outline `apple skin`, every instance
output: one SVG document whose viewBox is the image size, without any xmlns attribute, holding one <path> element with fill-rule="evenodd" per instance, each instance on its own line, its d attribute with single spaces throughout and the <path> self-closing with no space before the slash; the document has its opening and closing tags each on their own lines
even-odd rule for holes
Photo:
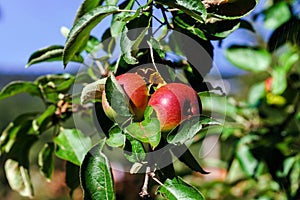
<svg viewBox="0 0 300 200">
<path fill-rule="evenodd" d="M 265 85 L 265 89 L 268 93 L 272 91 L 272 82 L 273 80 L 272 79 L 274 78 L 270 77 L 266 79 L 264 83 Z"/>
<path fill-rule="evenodd" d="M 146 109 L 148 102 L 148 88 L 143 78 L 139 75 L 135 73 L 126 73 L 120 75 L 115 78 L 123 89 L 129 101 L 129 108 L 130 112 L 134 115 L 134 119 L 135 121 L 139 121 L 143 118 L 145 109 Z M 105 91 L 103 91 L 102 96 L 102 106 L 106 115 L 111 119 L 113 120 L 117 118 L 117 113 L 109 104 L 106 97 Z"/>
<path fill-rule="evenodd" d="M 201 103 L 200 99 L 195 90 L 191 87 L 185 84 L 181 83 L 170 83 L 161 87 L 154 92 L 150 98 L 148 105 L 152 106 L 155 111 L 158 118 L 160 122 L 162 132 L 167 132 L 173 129 L 183 121 L 193 116 L 198 115 L 202 112 Z"/>
</svg>

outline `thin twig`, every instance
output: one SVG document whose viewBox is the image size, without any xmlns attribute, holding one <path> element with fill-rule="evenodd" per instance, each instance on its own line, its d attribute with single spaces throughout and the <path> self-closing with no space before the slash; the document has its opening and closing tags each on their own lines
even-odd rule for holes
<svg viewBox="0 0 300 200">
<path fill-rule="evenodd" d="M 138 194 L 142 197 L 149 196 L 148 189 L 149 177 L 150 171 L 150 167 L 148 167 L 150 166 L 146 167 L 146 171 L 145 176 L 144 183 L 140 193 Z"/>
</svg>

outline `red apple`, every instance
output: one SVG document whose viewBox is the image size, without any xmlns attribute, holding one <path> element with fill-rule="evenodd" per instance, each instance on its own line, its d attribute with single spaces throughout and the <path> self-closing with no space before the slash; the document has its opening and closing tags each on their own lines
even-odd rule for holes
<svg viewBox="0 0 300 200">
<path fill-rule="evenodd" d="M 268 93 L 272 91 L 272 77 L 270 77 L 266 79 L 264 83 L 265 85 L 265 89 Z"/>
<path fill-rule="evenodd" d="M 148 89 L 146 84 L 143 78 L 139 75 L 135 73 L 126 73 L 116 77 L 116 79 L 120 85 L 123 89 L 129 101 L 129 109 L 134 116 L 134 120 L 138 121 L 142 119 L 148 102 Z M 107 101 L 105 91 L 103 91 L 102 96 L 102 105 L 105 113 L 110 119 L 114 119 L 117 115 L 117 111 L 114 111 Z M 118 101 L 116 98 L 116 102 Z"/>
<path fill-rule="evenodd" d="M 185 84 L 179 83 L 171 83 L 163 86 L 156 90 L 151 97 L 148 104 L 152 106 L 156 113 L 158 119 L 159 119 L 161 126 L 161 131 L 166 132 L 172 130 L 184 120 L 192 116 L 199 115 L 201 112 L 201 103 L 200 99 L 195 90 L 191 87 Z"/>
</svg>

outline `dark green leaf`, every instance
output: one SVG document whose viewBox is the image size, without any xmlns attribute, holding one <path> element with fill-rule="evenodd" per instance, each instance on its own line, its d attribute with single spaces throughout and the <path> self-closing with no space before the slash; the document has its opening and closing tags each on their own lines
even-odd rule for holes
<svg viewBox="0 0 300 200">
<path fill-rule="evenodd" d="M 109 137 L 106 141 L 106 144 L 112 147 L 121 147 L 125 145 L 125 142 L 126 138 L 121 129 L 117 126 L 113 126 L 110 130 L 109 133 Z"/>
<path fill-rule="evenodd" d="M 95 99 L 100 99 L 105 88 L 105 83 L 107 79 L 108 78 L 104 78 L 99 80 L 98 80 L 89 84 L 84 87 L 81 93 L 81 104 L 84 104 L 90 101 L 97 100 Z"/>
<path fill-rule="evenodd" d="M 268 44 L 268 49 L 271 51 L 273 51 L 285 44 L 289 43 L 297 45 L 300 45 L 300 20 L 295 18 L 291 18 L 289 21 L 281 25 L 281 26 L 274 30 L 274 31 L 269 39 Z"/>
<path fill-rule="evenodd" d="M 85 14 L 91 10 L 102 4 L 105 1 L 103 0 L 84 0 L 80 6 L 76 14 L 76 16 L 73 24 L 75 25 L 80 18 Z"/>
<path fill-rule="evenodd" d="M 52 91 L 61 92 L 68 92 L 68 91 L 73 84 L 75 80 L 75 78 L 73 75 L 65 73 L 66 74 L 51 74 L 39 77 L 35 80 L 35 84 L 40 85 L 44 88 L 44 92 L 48 92 L 48 90 Z"/>
<path fill-rule="evenodd" d="M 209 20 L 221 19 L 232 20 L 242 18 L 248 14 L 254 9 L 258 2 L 257 0 L 246 0 L 248 1 L 242 0 L 235 0 L 233 1 L 223 1 L 225 2 L 219 1 L 212 1 L 211 4 L 208 0 L 207 2 L 208 12 L 208 16 L 212 17 L 207 19 Z"/>
<path fill-rule="evenodd" d="M 229 61 L 236 66 L 240 68 L 248 71 L 259 72 L 266 71 L 271 64 L 272 59 L 271 55 L 267 50 L 263 49 L 250 47 L 242 46 L 232 46 L 226 50 L 226 56 Z"/>
<path fill-rule="evenodd" d="M 50 127 L 48 125 L 52 123 L 53 118 L 52 118 L 55 113 L 56 109 L 56 106 L 54 105 L 49 105 L 45 111 L 39 116 L 35 119 L 33 120 L 32 125 L 33 129 L 40 134 L 48 128 Z"/>
<path fill-rule="evenodd" d="M 176 157 L 182 162 L 188 166 L 191 170 L 202 173 L 203 174 L 207 174 L 210 172 L 206 172 L 200 165 L 191 152 L 186 145 L 180 145 L 176 146 L 173 146 L 171 149 L 171 150 Z"/>
<path fill-rule="evenodd" d="M 67 161 L 66 164 L 66 174 L 65 181 L 67 185 L 70 189 L 70 195 L 71 197 L 73 192 L 78 186 L 79 188 L 80 182 L 80 178 L 79 180 L 80 172 L 80 167 L 72 163 Z"/>
<path fill-rule="evenodd" d="M 182 178 L 178 177 L 176 177 L 172 179 L 173 180 L 168 179 L 163 183 L 165 184 L 158 187 L 157 192 L 158 193 L 162 194 L 162 196 L 169 200 L 197 200 L 205 200 L 204 196 L 203 196 L 199 190 L 183 181 Z"/>
<path fill-rule="evenodd" d="M 99 46 L 101 42 L 95 37 L 94 36 L 90 36 L 86 46 L 85 49 L 87 52 L 88 53 L 90 53 L 94 51 L 96 47 L 97 47 Z"/>
<path fill-rule="evenodd" d="M 48 181 L 51 181 L 52 176 L 54 169 L 54 157 L 55 147 L 54 143 L 50 142 L 52 143 L 46 143 L 41 151 L 40 151 L 38 159 L 38 163 L 40 168 L 41 173 L 45 176 Z"/>
<path fill-rule="evenodd" d="M 201 0 L 188 0 L 184 1 L 176 0 L 159 0 L 155 2 L 175 8 L 179 8 L 177 9 L 181 10 L 187 14 L 200 21 L 201 22 L 205 22 L 207 16 L 207 12 L 203 3 Z"/>
<path fill-rule="evenodd" d="M 130 119 L 131 115 L 130 111 L 129 110 L 129 101 L 123 89 L 119 84 L 116 79 L 114 75 L 112 73 L 112 75 L 108 77 L 106 81 L 105 88 L 106 98 L 114 113 L 114 120 L 120 125 L 124 124 L 126 122 Z"/>
<path fill-rule="evenodd" d="M 33 53 L 30 57 L 26 65 L 26 67 L 28 67 L 34 64 L 40 63 L 42 62 L 61 61 L 62 61 L 63 51 L 64 47 L 63 46 L 55 45 L 53 46 L 51 46 L 43 48 Z M 74 55 L 71 60 L 72 61 L 82 63 L 83 61 L 83 57 L 79 55 Z"/>
<path fill-rule="evenodd" d="M 282 1 L 275 4 L 263 12 L 265 16 L 264 21 L 266 27 L 273 30 L 277 28 L 284 23 L 288 21 L 291 17 L 291 12 L 287 3 Z"/>
<path fill-rule="evenodd" d="M 114 191 L 113 183 L 113 179 L 111 174 L 109 162 L 106 156 L 103 154 L 102 149 L 105 141 L 101 141 L 98 145 L 94 146 L 87 154 L 84 159 L 80 169 L 81 179 L 81 184 L 84 191 L 84 200 L 97 200 L 101 199 L 114 200 L 116 199 Z"/>
<path fill-rule="evenodd" d="M 35 118 L 37 114 L 38 113 L 27 113 L 25 114 L 19 115 L 16 119 L 7 126 L 2 133 L 0 139 L 0 152 L 9 152 L 15 143 L 16 141 L 20 141 L 21 140 L 28 135 L 36 134 L 32 127 L 32 122 Z"/>
<path fill-rule="evenodd" d="M 146 155 L 145 150 L 142 143 L 139 141 L 133 138 L 129 135 L 126 136 L 127 140 L 125 144 L 124 151 L 124 155 L 129 161 L 133 163 L 137 162 L 141 162 L 145 159 Z"/>
<path fill-rule="evenodd" d="M 33 96 L 41 96 L 41 93 L 39 87 L 35 84 L 31 82 L 23 81 L 14 81 L 12 82 L 11 82 L 3 88 L 0 92 L 0 100 L 16 95 L 22 93 L 28 93 Z"/>
<path fill-rule="evenodd" d="M 220 123 L 213 119 L 209 117 L 202 115 L 200 116 L 195 116 L 188 119 L 179 124 L 177 128 L 174 129 L 168 134 L 167 139 L 168 143 L 179 145 L 183 144 L 191 140 L 204 126 L 211 125 L 220 125 Z"/>
<path fill-rule="evenodd" d="M 96 25 L 100 23 L 102 19 L 111 14 L 114 13 L 118 12 L 118 7 L 114 6 L 102 6 L 94 8 L 87 13 L 85 14 L 79 19 L 77 21 L 71 29 L 67 39 L 66 42 L 63 54 L 63 62 L 65 67 L 68 63 L 68 62 L 72 60 L 76 53 L 80 52 L 81 48 L 86 45 L 87 42 L 89 38 L 90 32 Z"/>
<path fill-rule="evenodd" d="M 62 129 L 57 137 L 54 138 L 54 141 L 57 146 L 56 153 L 57 156 L 63 159 L 71 162 L 77 165 L 81 164 L 85 154 L 87 153 L 90 148 L 92 144 L 91 140 L 90 138 L 83 135 L 79 130 L 73 129 Z"/>
</svg>

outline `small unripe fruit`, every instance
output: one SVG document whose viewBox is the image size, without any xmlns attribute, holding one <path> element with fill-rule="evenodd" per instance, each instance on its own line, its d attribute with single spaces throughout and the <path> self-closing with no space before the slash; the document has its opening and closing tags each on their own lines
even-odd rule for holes
<svg viewBox="0 0 300 200">
<path fill-rule="evenodd" d="M 153 107 L 160 122 L 162 132 L 166 132 L 171 130 L 178 126 L 182 121 L 187 119 L 193 116 L 199 115 L 201 112 L 201 103 L 200 99 L 195 90 L 191 87 L 185 84 L 179 83 L 171 83 L 163 86 L 156 90 L 151 97 L 148 104 Z"/>
</svg>

